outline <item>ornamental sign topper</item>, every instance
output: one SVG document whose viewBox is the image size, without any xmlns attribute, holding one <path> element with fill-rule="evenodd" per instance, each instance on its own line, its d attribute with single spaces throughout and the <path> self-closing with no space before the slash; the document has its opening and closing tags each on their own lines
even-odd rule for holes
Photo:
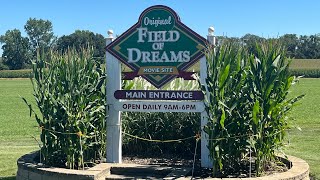
<svg viewBox="0 0 320 180">
<path fill-rule="evenodd" d="M 187 69 L 204 56 L 204 49 L 207 42 L 205 39 L 183 24 L 178 16 L 171 8 L 160 5 L 156 5 L 148 8 L 142 12 L 137 23 L 130 28 L 106 47 L 106 50 L 134 71 L 125 73 L 123 79 L 131 80 L 135 77 L 141 76 L 147 80 L 153 85 L 158 88 L 160 88 L 175 78 L 180 77 L 188 80 L 192 80 L 192 72 L 186 72 Z"/>
</svg>

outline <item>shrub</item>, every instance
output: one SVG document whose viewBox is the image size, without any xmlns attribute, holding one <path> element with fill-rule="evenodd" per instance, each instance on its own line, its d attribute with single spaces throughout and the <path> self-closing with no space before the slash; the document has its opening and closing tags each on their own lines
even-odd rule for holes
<svg viewBox="0 0 320 180">
<path fill-rule="evenodd" d="M 60 167 L 61 166 L 73 169 L 78 168 L 83 168 L 86 163 L 92 163 L 105 157 L 105 141 L 106 137 L 105 124 L 105 90 L 104 92 L 105 77 L 104 70 L 100 68 L 100 64 L 93 60 L 91 54 L 91 50 L 84 50 L 79 53 L 71 50 L 62 55 L 54 53 L 40 57 L 37 61 L 33 63 L 33 74 L 34 78 L 30 80 L 33 84 L 34 96 L 40 115 L 37 114 L 30 104 L 24 99 L 30 109 L 30 114 L 34 113 L 37 122 L 41 130 L 40 138 L 41 142 L 41 160 L 47 165 Z"/>
<path fill-rule="evenodd" d="M 1 62 L 3 61 L 0 61 L 0 70 L 9 70 L 9 67 L 6 65 Z"/>
<path fill-rule="evenodd" d="M 286 115 L 294 103 L 299 100 L 302 96 L 296 97 L 291 99 L 287 99 L 288 90 L 295 81 L 294 77 L 289 75 L 289 64 L 286 64 L 285 53 L 281 45 L 274 42 L 268 43 L 256 44 L 256 55 L 251 54 L 245 49 L 238 45 L 230 44 L 225 44 L 217 48 L 216 53 L 212 48 L 208 48 L 206 55 L 208 64 L 207 66 L 208 76 L 206 80 L 208 87 L 202 86 L 204 93 L 208 92 L 206 100 L 206 110 L 209 116 L 209 121 L 207 125 L 204 129 L 209 136 L 209 144 L 210 156 L 213 161 L 213 171 L 216 176 L 224 176 L 244 172 L 248 172 L 248 165 L 252 159 L 248 158 L 252 155 L 255 166 L 254 172 L 259 176 L 269 162 L 275 159 L 275 150 L 281 150 L 282 142 L 286 129 L 288 128 Z"/>
<path fill-rule="evenodd" d="M 289 70 L 290 74 L 290 75 L 295 76 L 301 76 L 307 78 L 320 78 L 320 66 L 319 69 L 291 69 Z"/>
</svg>

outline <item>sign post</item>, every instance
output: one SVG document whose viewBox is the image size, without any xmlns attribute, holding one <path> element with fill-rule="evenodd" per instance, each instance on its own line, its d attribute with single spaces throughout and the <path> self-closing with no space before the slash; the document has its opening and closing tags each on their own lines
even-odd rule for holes
<svg viewBox="0 0 320 180">
<path fill-rule="evenodd" d="M 107 103 L 107 112 L 108 116 L 106 121 L 107 127 L 107 151 L 106 149 L 107 157 L 107 162 L 116 163 L 122 163 L 122 137 L 120 111 L 116 110 L 114 107 L 118 100 L 113 96 L 113 92 L 121 89 L 121 63 L 111 54 L 107 50 L 106 55 L 106 61 L 107 83 L 106 87 Z M 106 45 L 109 45 L 114 40 L 113 35 L 113 31 L 109 30 L 108 33 L 109 37 L 106 40 Z"/>
<path fill-rule="evenodd" d="M 201 112 L 201 167 L 212 167 L 212 162 L 210 158 L 209 157 L 208 141 L 209 139 L 208 135 L 205 133 L 203 129 L 206 124 L 207 126 L 208 120 L 208 115 L 206 111 L 202 111 L 204 112 Z M 202 57 L 200 60 L 200 83 L 204 85 L 206 89 L 206 91 L 205 95 L 207 96 L 209 95 L 205 79 L 207 78 L 207 66 L 206 61 L 207 61 L 205 57 Z M 214 33 L 214 28 L 212 27 L 211 26 L 208 30 L 208 34 L 207 39 L 210 44 L 211 45 L 215 45 L 215 37 L 213 33 Z M 205 98 L 208 99 L 209 99 L 209 97 Z"/>
<path fill-rule="evenodd" d="M 206 59 L 204 55 L 205 46 L 211 42 L 213 35 L 208 35 L 208 41 L 189 28 L 181 22 L 179 16 L 171 8 L 160 5 L 150 7 L 143 11 L 139 18 L 138 22 L 113 41 L 112 32 L 109 30 L 109 39 L 107 39 L 106 56 L 107 60 L 107 103 L 108 107 L 107 130 L 107 162 L 121 163 L 122 154 L 121 143 L 122 139 L 121 134 L 121 126 L 120 111 L 150 112 L 201 112 L 201 164 L 204 168 L 212 166 L 209 156 L 209 151 L 207 147 L 208 141 L 207 135 L 203 132 L 203 128 L 207 123 L 207 116 L 204 103 L 204 94 L 200 91 L 173 91 L 155 90 L 151 91 L 139 90 L 121 90 L 121 77 L 120 62 L 129 67 L 133 71 L 123 73 L 122 79 L 126 80 L 130 80 L 140 76 L 148 81 L 157 88 L 160 89 L 169 82 L 176 78 L 183 78 L 186 80 L 194 80 L 193 76 L 194 72 L 188 72 L 187 69 L 200 60 L 200 80 L 201 84 L 205 85 L 206 71 Z"/>
</svg>

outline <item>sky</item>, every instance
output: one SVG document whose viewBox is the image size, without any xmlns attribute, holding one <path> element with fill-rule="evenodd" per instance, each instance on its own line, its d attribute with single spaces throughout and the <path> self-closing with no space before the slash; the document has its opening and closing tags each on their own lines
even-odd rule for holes
<svg viewBox="0 0 320 180">
<path fill-rule="evenodd" d="M 107 30 L 112 29 L 116 35 L 120 35 L 137 22 L 140 14 L 147 8 L 154 5 L 164 5 L 170 7 L 179 15 L 182 22 L 199 34 L 205 37 L 210 26 L 215 27 L 215 35 L 220 36 L 237 37 L 241 37 L 248 33 L 267 38 L 280 36 L 284 34 L 311 35 L 320 33 L 320 1 L 316 0 L 49 0 L 2 0 L 0 3 L 0 35 L 4 35 L 7 30 L 19 29 L 25 37 L 24 26 L 28 19 L 32 18 L 48 20 L 52 22 L 54 34 L 59 37 L 73 33 L 76 30 L 87 30 L 107 36 Z"/>
</svg>

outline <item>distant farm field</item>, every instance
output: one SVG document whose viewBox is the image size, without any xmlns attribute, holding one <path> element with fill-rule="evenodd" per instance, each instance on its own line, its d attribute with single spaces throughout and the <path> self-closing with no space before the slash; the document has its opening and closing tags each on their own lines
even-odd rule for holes
<svg viewBox="0 0 320 180">
<path fill-rule="evenodd" d="M 301 75 L 301 73 L 310 73 L 314 75 L 310 77 L 312 77 L 316 76 L 320 77 L 320 59 L 293 59 L 290 65 L 290 70 Z M 32 69 L 23 69 L 21 70 L 0 70 L 0 78 L 27 78 L 31 77 L 31 73 Z M 191 66 L 188 70 L 188 71 L 192 71 L 199 72 L 200 68 L 200 63 L 198 62 Z M 131 70 L 130 68 L 123 64 L 123 70 L 126 72 L 130 72 Z"/>
<path fill-rule="evenodd" d="M 320 59 L 293 59 L 290 66 L 290 69 L 320 69 Z"/>
<path fill-rule="evenodd" d="M 320 78 L 320 59 L 293 59 L 290 65 L 290 70 L 289 70 L 291 74 L 297 76 L 301 76 L 311 78 Z"/>
<path fill-rule="evenodd" d="M 29 117 L 29 113 L 28 109 L 19 96 L 19 95 L 24 97 L 30 101 L 32 101 L 32 87 L 29 79 L 0 79 L 0 179 L 15 179 L 16 169 L 17 171 L 16 161 L 20 156 L 29 152 L 39 149 L 37 143 L 32 137 L 38 137 L 39 129 L 35 126 L 37 125 L 34 119 Z M 289 95 L 293 96 L 302 94 L 306 94 L 305 98 L 296 106 L 290 115 L 292 128 L 289 132 L 287 143 L 285 150 L 286 153 L 299 157 L 307 161 L 311 168 L 311 173 L 315 178 L 320 179 L 320 155 L 319 151 L 320 147 L 320 141 L 319 137 L 320 133 L 320 78 L 315 79 L 307 78 L 303 78 L 297 85 L 293 86 L 292 91 Z"/>
<path fill-rule="evenodd" d="M 292 59 L 292 61 L 290 65 L 290 70 L 302 70 L 300 69 L 307 70 L 320 70 L 320 59 Z M 191 71 L 193 70 L 197 72 L 199 71 L 200 64 L 198 61 L 195 65 L 190 67 L 189 70 Z"/>
</svg>

